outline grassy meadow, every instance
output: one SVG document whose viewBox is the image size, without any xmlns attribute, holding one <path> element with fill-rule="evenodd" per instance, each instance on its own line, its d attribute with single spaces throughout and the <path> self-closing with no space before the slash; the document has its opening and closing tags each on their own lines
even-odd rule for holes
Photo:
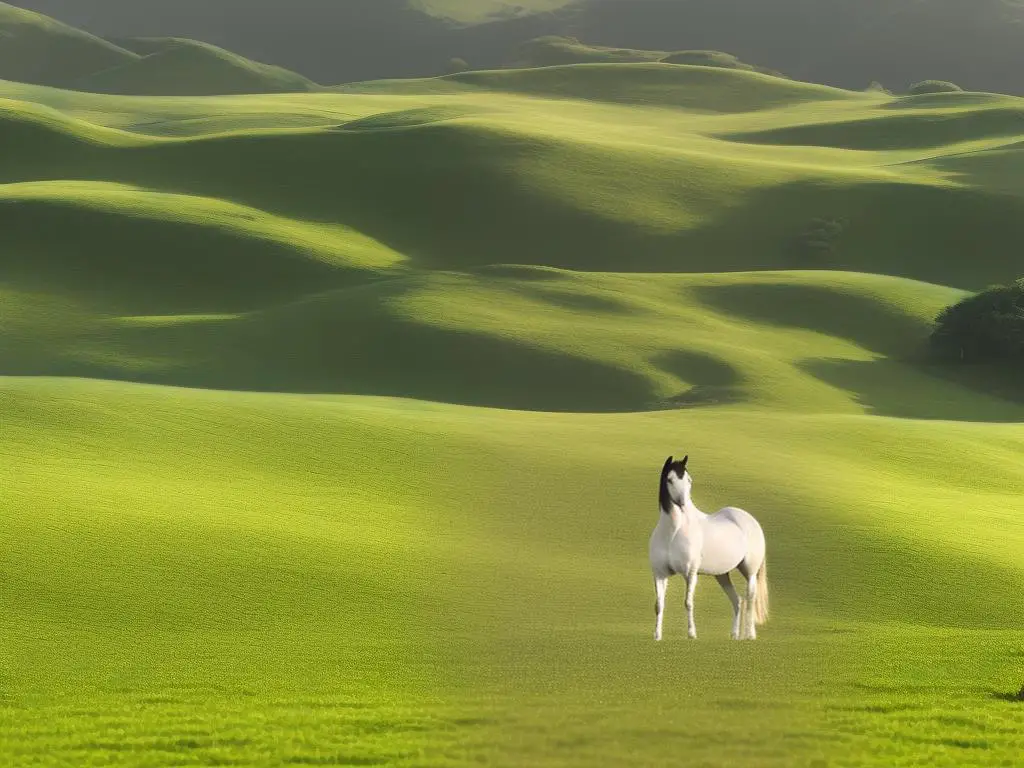
<svg viewBox="0 0 1024 768">
<path fill-rule="evenodd" d="M 997 371 L 938 368 L 923 354 L 934 315 L 969 292 L 1019 277 L 1024 218 L 1024 100 L 978 92 L 911 97 L 839 90 L 745 71 L 664 64 L 596 64 L 363 83 L 311 93 L 209 97 L 121 97 L 0 82 L 0 185 L 0 485 L 0 756 L 7 765 L 757 766 L 1012 766 L 1024 751 L 1024 704 L 1012 699 L 1024 682 L 1024 401 Z M 766 529 L 773 616 L 754 643 L 729 642 L 729 603 L 710 577 L 697 586 L 697 641 L 686 640 L 681 582 L 669 584 L 664 643 L 656 644 L 646 540 L 657 519 L 656 478 L 665 455 L 689 453 L 696 503 L 707 512 L 732 503 L 755 513 Z M 803 247 L 821 221 L 834 222 L 827 249 Z"/>
</svg>

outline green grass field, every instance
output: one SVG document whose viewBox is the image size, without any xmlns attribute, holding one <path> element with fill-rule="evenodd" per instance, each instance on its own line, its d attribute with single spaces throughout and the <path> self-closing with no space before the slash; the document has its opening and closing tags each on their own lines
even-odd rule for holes
<svg viewBox="0 0 1024 768">
<path fill-rule="evenodd" d="M 1012 766 L 1024 750 L 1024 704 L 1011 700 L 1024 682 L 1024 406 L 1017 383 L 988 370 L 946 370 L 923 354 L 933 317 L 967 292 L 1017 277 L 1024 222 L 1024 100 L 976 93 L 906 98 L 850 92 L 735 70 L 653 64 L 593 65 L 356 84 L 319 93 L 194 98 L 123 97 L 0 82 L 0 142 L 19 148 L 0 165 L 0 419 L 0 553 L 0 752 L 6 765 L 783 766 Z M 656 475 L 667 454 L 689 454 L 696 501 L 707 512 L 732 503 L 754 512 L 767 530 L 773 615 L 755 643 L 730 642 L 728 601 L 709 577 L 697 589 L 698 641 L 687 641 L 680 583 L 669 585 L 665 642 L 656 645 L 646 538 L 657 520 Z M 842 222 L 830 250 L 807 253 L 798 243 L 819 218 Z"/>
</svg>

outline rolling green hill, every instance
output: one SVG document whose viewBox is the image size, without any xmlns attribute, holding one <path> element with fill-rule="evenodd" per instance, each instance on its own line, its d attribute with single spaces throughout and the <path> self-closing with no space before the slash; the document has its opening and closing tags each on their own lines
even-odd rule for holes
<svg viewBox="0 0 1024 768">
<path fill-rule="evenodd" d="M 254 62 L 209 44 L 180 39 L 138 41 L 138 50 L 154 49 L 140 58 L 84 77 L 75 83 L 77 89 L 93 92 L 133 95 L 197 96 L 311 91 L 320 87 L 308 79 L 282 68 Z"/>
<path fill-rule="evenodd" d="M 0 78 L 48 85 L 67 86 L 87 73 L 135 61 L 139 56 L 128 50 L 47 17 L 0 2 Z"/>
<path fill-rule="evenodd" d="M 1009 696 L 1024 682 L 1024 600 L 1013 586 L 1024 576 L 1024 407 L 1016 381 L 930 363 L 923 351 L 934 315 L 969 291 L 1019 276 L 1024 194 L 1017 172 L 1024 136 L 1021 99 L 978 92 L 902 97 L 821 86 L 735 69 L 646 62 L 473 72 L 436 79 L 357 83 L 320 92 L 177 98 L 105 95 L 0 81 L 0 142 L 19 148 L 0 167 L 0 486 L 0 644 L 0 754 L 8 764 L 200 764 L 457 766 L 1008 765 L 1024 750 L 1021 706 Z M 697 589 L 698 641 L 685 640 L 680 586 L 670 586 L 665 643 L 655 645 L 645 541 L 657 518 L 655 475 L 667 454 L 690 454 L 696 501 L 706 512 L 733 503 L 753 511 L 767 530 L 773 615 L 755 643 L 728 642 L 728 602 L 708 578 Z"/>
<path fill-rule="evenodd" d="M 1022 237 L 1021 197 L 1008 177 L 998 189 L 972 182 L 970 152 L 1016 152 L 1018 99 L 970 94 L 895 99 L 881 94 L 855 93 L 733 70 L 658 64 L 574 66 L 504 72 L 469 73 L 438 80 L 353 86 L 322 96 L 245 97 L 221 103 L 215 120 L 201 101 L 138 102 L 10 86 L 0 129 L 27 149 L 0 171 L 7 184 L 68 179 L 213 199 L 222 198 L 302 226 L 314 222 L 341 225 L 383 244 L 420 268 L 462 269 L 496 262 L 544 265 L 586 271 L 701 272 L 820 268 L 873 272 L 973 289 L 1014 278 L 1017 265 L 1012 245 Z M 800 240 L 818 219 L 843 220 L 829 254 L 803 252 Z M 75 246 L 102 251 L 108 238 L 99 225 Z M 108 206 L 111 228 L 123 215 L 117 206 Z M 33 99 L 52 111 L 17 104 Z"/>
<path fill-rule="evenodd" d="M 61 23 L 51 18 L 0 2 L 0 78 L 27 83 L 106 93 L 133 95 L 195 96 L 310 91 L 320 87 L 308 79 L 282 68 L 252 61 L 212 45 L 180 38 L 165 38 L 107 41 Z"/>
<path fill-rule="evenodd" d="M 514 68 L 549 66 L 588 63 L 632 63 L 660 61 L 669 54 L 665 51 L 651 51 L 588 45 L 574 38 L 555 36 L 547 36 L 528 41 L 521 46 L 518 57 L 513 63 Z"/>
<path fill-rule="evenodd" d="M 767 74 L 782 75 L 746 63 L 729 54 L 716 51 L 678 51 L 674 52 L 628 49 L 588 45 L 572 37 L 547 36 L 528 41 L 520 47 L 517 56 L 510 64 L 510 68 L 538 67 L 588 63 L 626 63 L 657 62 L 717 67 L 750 71 L 763 71 Z"/>
<path fill-rule="evenodd" d="M 212 43 L 252 59 L 282 66 L 324 84 L 446 73 L 448 62 L 457 56 L 476 69 L 496 68 L 516 59 L 520 45 L 537 37 L 575 37 L 590 47 L 644 51 L 708 50 L 729 52 L 740 60 L 800 79 L 860 90 L 875 81 L 903 93 L 911 84 L 928 79 L 949 80 L 967 89 L 1024 94 L 1024 7 L 1016 0 L 892 0 L 883 3 L 858 0 L 425 0 L 291 0 L 286 4 L 246 0 L 93 0 L 20 0 L 21 4 L 109 39 L 173 34 Z"/>
</svg>

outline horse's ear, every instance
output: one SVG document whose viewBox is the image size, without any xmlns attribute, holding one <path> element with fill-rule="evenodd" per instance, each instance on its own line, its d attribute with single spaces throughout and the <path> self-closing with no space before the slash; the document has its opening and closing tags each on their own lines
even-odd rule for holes
<svg viewBox="0 0 1024 768">
<path fill-rule="evenodd" d="M 671 466 L 673 462 L 673 456 L 669 456 L 666 460 L 664 466 L 663 464 L 663 469 L 665 469 Z"/>
<path fill-rule="evenodd" d="M 686 455 L 682 461 L 682 466 L 685 470 L 688 460 L 688 455 Z"/>
</svg>

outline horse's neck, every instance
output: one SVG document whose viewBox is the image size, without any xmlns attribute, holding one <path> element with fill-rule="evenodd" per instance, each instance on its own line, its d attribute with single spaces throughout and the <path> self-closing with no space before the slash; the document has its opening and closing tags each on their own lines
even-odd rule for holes
<svg viewBox="0 0 1024 768">
<path fill-rule="evenodd" d="M 706 517 L 706 516 L 694 503 L 690 494 L 687 494 L 683 501 L 681 508 L 684 515 L 698 519 Z"/>
<path fill-rule="evenodd" d="M 686 524 L 702 520 L 708 517 L 697 508 L 691 499 L 686 499 L 682 505 L 673 503 L 667 513 L 668 517 L 672 520 L 675 528 L 688 527 Z"/>
</svg>

